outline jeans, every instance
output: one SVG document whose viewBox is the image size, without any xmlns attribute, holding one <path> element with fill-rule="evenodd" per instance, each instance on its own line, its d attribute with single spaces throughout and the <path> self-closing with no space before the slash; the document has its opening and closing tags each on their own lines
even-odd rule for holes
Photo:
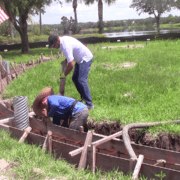
<svg viewBox="0 0 180 180">
<path fill-rule="evenodd" d="M 91 60 L 87 62 L 83 61 L 83 62 L 79 64 L 77 63 L 76 62 L 75 67 L 72 79 L 75 85 L 77 90 L 81 96 L 81 98 L 85 100 L 86 104 L 86 105 L 91 106 L 92 106 L 92 100 L 90 90 L 87 82 L 88 78 L 89 71 L 93 60 L 92 58 Z"/>
<path fill-rule="evenodd" d="M 89 117 L 89 112 L 88 108 L 85 108 L 73 116 L 72 117 L 69 127 L 71 129 L 79 130 L 79 127 L 84 125 L 87 121 L 88 115 Z"/>
</svg>

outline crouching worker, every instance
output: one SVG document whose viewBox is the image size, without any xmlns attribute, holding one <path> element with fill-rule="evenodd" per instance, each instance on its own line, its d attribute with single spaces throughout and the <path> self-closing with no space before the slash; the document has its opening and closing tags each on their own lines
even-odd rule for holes
<svg viewBox="0 0 180 180">
<path fill-rule="evenodd" d="M 53 117 L 53 124 L 60 125 L 66 127 L 68 127 L 72 129 L 79 130 L 79 127 L 84 125 L 87 121 L 88 115 L 89 115 L 89 111 L 86 105 L 81 102 L 77 101 L 74 99 L 69 97 L 58 95 L 54 95 L 54 90 L 50 87 L 46 87 L 38 94 L 33 104 L 33 109 L 36 115 L 42 117 Z M 62 120 L 63 118 L 64 122 L 62 124 Z"/>
</svg>

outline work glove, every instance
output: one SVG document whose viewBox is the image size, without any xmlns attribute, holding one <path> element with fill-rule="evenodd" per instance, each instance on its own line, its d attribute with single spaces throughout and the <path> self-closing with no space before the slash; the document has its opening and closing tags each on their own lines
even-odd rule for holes
<svg viewBox="0 0 180 180">
<path fill-rule="evenodd" d="M 65 77 L 65 73 L 63 71 L 60 75 L 60 79 L 66 78 Z"/>
</svg>

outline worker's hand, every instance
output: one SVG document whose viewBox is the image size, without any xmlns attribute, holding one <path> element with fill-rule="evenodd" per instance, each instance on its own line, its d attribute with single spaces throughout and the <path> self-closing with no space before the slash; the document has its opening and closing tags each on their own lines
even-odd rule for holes
<svg viewBox="0 0 180 180">
<path fill-rule="evenodd" d="M 65 73 L 63 71 L 60 75 L 60 79 L 66 78 L 65 77 Z"/>
</svg>

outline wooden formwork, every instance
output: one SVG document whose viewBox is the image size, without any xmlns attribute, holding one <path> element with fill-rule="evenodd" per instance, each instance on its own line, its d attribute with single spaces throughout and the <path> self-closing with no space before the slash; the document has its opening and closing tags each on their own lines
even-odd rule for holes
<svg viewBox="0 0 180 180">
<path fill-rule="evenodd" d="M 126 174 L 130 173 L 129 169 L 131 162 L 125 147 L 123 141 L 115 138 L 115 135 L 110 138 L 90 132 L 86 133 L 73 130 L 52 124 L 52 123 L 37 119 L 30 112 L 29 117 L 29 124 L 33 131 L 28 132 L 27 136 L 24 140 L 30 144 L 37 144 L 43 146 L 45 141 L 47 138 L 47 133 L 52 131 L 51 148 L 52 153 L 56 154 L 57 158 L 61 157 L 65 159 L 69 162 L 77 165 L 78 169 L 84 168 L 88 165 L 94 173 L 97 167 L 105 171 L 110 171 L 116 169 L 123 172 Z M 160 174 L 162 171 L 166 176 L 162 179 L 167 180 L 175 180 L 179 179 L 180 175 L 180 153 L 178 152 L 145 146 L 134 144 L 132 144 L 133 150 L 137 156 L 142 155 L 144 156 L 143 162 L 140 169 L 140 174 L 148 178 L 152 178 L 157 179 L 156 174 Z M 14 123 L 13 117 L 8 119 L 0 120 L 0 128 L 5 130 L 11 132 L 11 137 L 20 139 L 25 132 L 21 130 L 14 127 Z M 108 141 L 102 139 L 106 138 Z M 163 159 L 162 163 L 159 162 Z"/>
</svg>

